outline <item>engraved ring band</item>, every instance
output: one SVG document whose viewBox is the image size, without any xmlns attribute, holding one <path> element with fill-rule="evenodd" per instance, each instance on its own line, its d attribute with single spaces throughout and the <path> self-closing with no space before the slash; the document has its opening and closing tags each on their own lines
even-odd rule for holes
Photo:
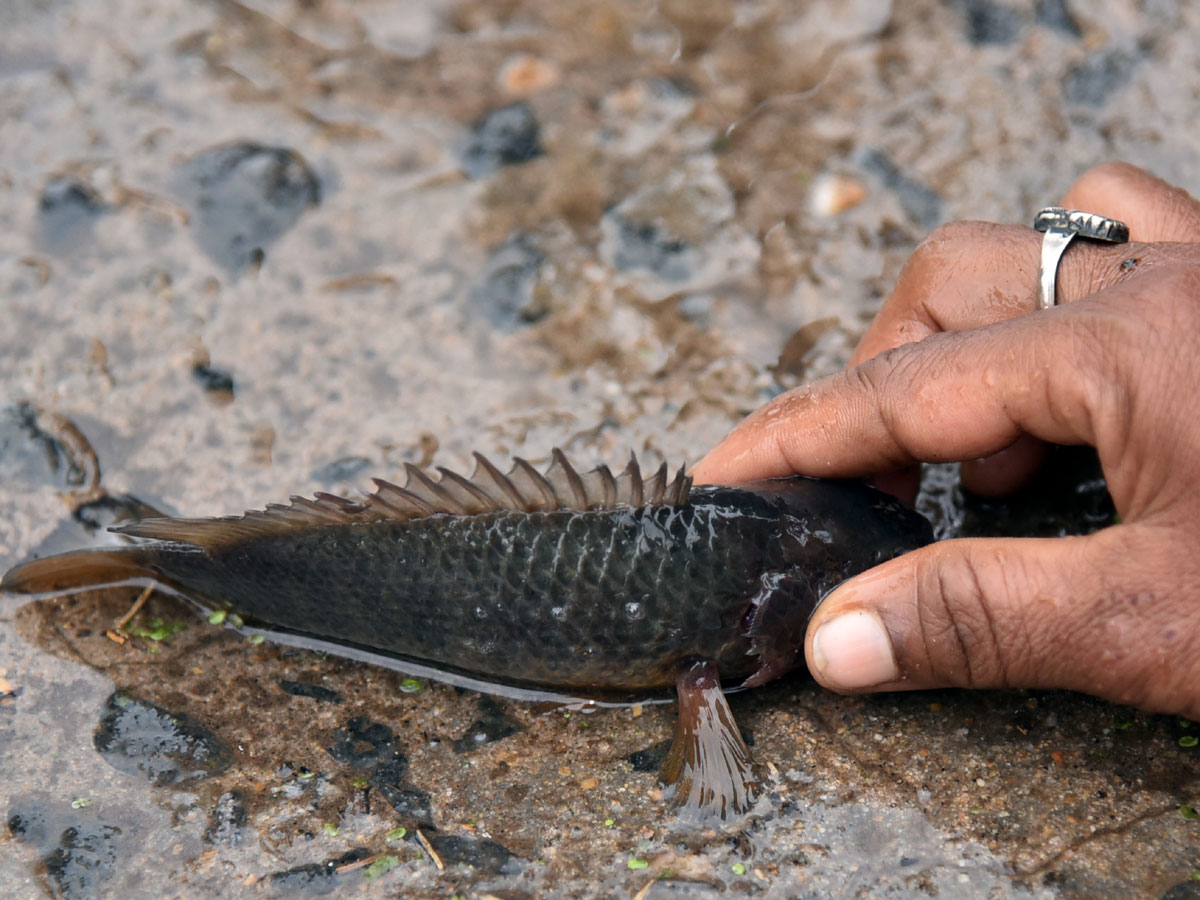
<svg viewBox="0 0 1200 900">
<path fill-rule="evenodd" d="M 1075 237 L 1114 243 L 1126 243 L 1129 239 L 1129 228 L 1122 222 L 1099 215 L 1056 207 L 1047 207 L 1038 212 L 1034 219 L 1033 227 L 1044 234 L 1042 246 L 1039 280 L 1039 305 L 1041 309 L 1049 309 L 1056 305 L 1056 277 L 1059 264 L 1064 252 Z"/>
</svg>

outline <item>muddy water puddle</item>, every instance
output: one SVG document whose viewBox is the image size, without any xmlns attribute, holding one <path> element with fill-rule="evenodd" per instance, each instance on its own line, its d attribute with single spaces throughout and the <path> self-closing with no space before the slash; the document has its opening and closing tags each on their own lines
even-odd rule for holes
<svg viewBox="0 0 1200 900">
<path fill-rule="evenodd" d="M 105 539 L 105 525 L 147 511 L 223 515 L 323 489 L 349 495 L 413 462 L 468 469 L 470 451 L 542 461 L 559 445 L 583 465 L 640 456 L 693 462 L 743 414 L 780 390 L 840 367 L 915 244 L 931 226 L 958 217 L 1023 222 L 1096 160 L 1125 157 L 1195 190 L 1194 9 L 1155 3 L 724 3 L 384 2 L 16 3 L 0 14 L 0 564 Z M 121 644 L 108 636 L 137 589 L 0 605 L 0 759 L 6 779 L 0 882 L 11 897 L 315 894 L 405 896 L 826 896 L 850 890 L 873 896 L 1162 896 L 1200 870 L 1195 726 L 1065 695 L 830 696 L 799 677 L 730 699 L 770 776 L 767 796 L 745 821 L 694 833 L 672 823 L 642 756 L 670 736 L 673 711 L 660 705 L 588 712 L 493 699 L 400 673 L 250 639 L 156 593 Z M 1095 473 L 1067 458 L 1067 477 L 1009 508 L 962 502 L 949 469 L 931 474 L 923 506 L 942 533 L 1055 533 L 1099 527 L 1111 512 Z"/>
</svg>

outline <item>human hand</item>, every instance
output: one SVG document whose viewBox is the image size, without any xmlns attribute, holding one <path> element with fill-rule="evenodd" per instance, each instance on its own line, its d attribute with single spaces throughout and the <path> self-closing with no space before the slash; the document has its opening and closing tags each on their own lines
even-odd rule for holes
<svg viewBox="0 0 1200 900">
<path fill-rule="evenodd" d="M 697 482 L 738 482 L 791 474 L 852 478 L 902 469 L 921 461 L 963 460 L 964 485 L 982 493 L 1003 493 L 1026 481 L 1040 459 L 1039 441 L 1092 445 L 1098 452 L 1121 523 L 1088 536 L 1047 539 L 957 539 L 926 546 L 847 581 L 825 598 L 810 621 L 805 648 L 809 668 L 823 685 L 843 692 L 951 687 L 1068 688 L 1144 708 L 1200 718 L 1200 314 L 1200 202 L 1131 166 L 1110 164 L 1090 170 L 1068 192 L 1062 204 L 1126 221 L 1134 243 L 1115 245 L 1075 241 L 1058 267 L 1058 307 L 1036 312 L 1041 235 L 1029 228 L 972 223 L 943 226 L 917 248 L 846 371 L 779 396 L 746 419 L 695 468 Z M 892 476 L 888 489 L 912 496 L 915 474 Z"/>
</svg>

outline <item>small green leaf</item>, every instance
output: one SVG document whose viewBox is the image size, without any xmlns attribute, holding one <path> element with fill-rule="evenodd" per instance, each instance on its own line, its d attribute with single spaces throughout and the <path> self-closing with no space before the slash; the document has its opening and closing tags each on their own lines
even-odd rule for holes
<svg viewBox="0 0 1200 900">
<path fill-rule="evenodd" d="M 615 824 L 615 820 L 612 818 L 606 818 L 603 824 L 607 827 L 611 827 Z"/>
<path fill-rule="evenodd" d="M 228 623 L 238 629 L 244 625 L 244 621 L 242 617 L 236 613 L 230 613 L 227 618 Z"/>
<path fill-rule="evenodd" d="M 1187 748 L 1196 747 L 1200 742 L 1200 737 L 1193 735 L 1183 735 L 1178 740 L 1179 746 Z"/>
<path fill-rule="evenodd" d="M 398 857 L 388 854 L 384 854 L 366 867 L 364 874 L 369 881 L 382 876 L 400 863 Z"/>
<path fill-rule="evenodd" d="M 1186 820 L 1192 821 L 1200 818 L 1200 814 L 1192 805 L 1184 804 L 1179 807 L 1179 814 Z"/>
<path fill-rule="evenodd" d="M 369 783 L 367 777 L 359 775 L 354 777 L 351 781 L 352 787 L 356 789 L 362 789 L 367 787 Z"/>
<path fill-rule="evenodd" d="M 127 626 L 126 631 L 133 636 L 156 642 L 161 642 L 183 631 L 187 627 L 185 623 L 176 621 L 167 622 L 161 619 L 154 619 L 149 623 L 149 627 L 141 626 Z"/>
<path fill-rule="evenodd" d="M 329 822 L 323 824 L 323 832 L 327 835 L 332 837 L 338 835 L 340 830 L 337 824 Z"/>
<path fill-rule="evenodd" d="M 404 827 L 397 827 L 387 832 L 385 839 L 389 842 L 396 842 L 404 839 L 407 834 L 407 829 Z"/>
<path fill-rule="evenodd" d="M 225 623 L 228 616 L 228 611 L 224 610 L 217 610 L 212 612 L 208 618 L 208 622 L 213 625 L 221 625 Z"/>
<path fill-rule="evenodd" d="M 256 646 L 263 644 L 265 641 L 265 637 L 261 634 L 254 634 L 249 636 L 248 641 L 251 645 Z"/>
<path fill-rule="evenodd" d="M 634 857 L 628 858 L 627 865 L 628 869 L 633 870 L 642 870 L 648 868 L 649 864 L 647 861 Z"/>
<path fill-rule="evenodd" d="M 1123 716 L 1114 716 L 1113 723 L 1114 727 L 1118 730 L 1126 730 L 1130 728 L 1134 725 L 1134 721 L 1132 718 Z"/>
<path fill-rule="evenodd" d="M 741 876 L 746 874 L 746 866 L 740 862 L 736 862 L 731 867 L 732 871 L 737 875 Z"/>
<path fill-rule="evenodd" d="M 400 684 L 400 689 L 402 693 L 413 694 L 423 691 L 424 686 L 420 681 L 414 678 L 406 678 Z"/>
<path fill-rule="evenodd" d="M 92 798 L 88 797 L 80 797 L 72 800 L 71 805 L 73 809 L 81 809 L 90 806 L 93 802 Z"/>
</svg>

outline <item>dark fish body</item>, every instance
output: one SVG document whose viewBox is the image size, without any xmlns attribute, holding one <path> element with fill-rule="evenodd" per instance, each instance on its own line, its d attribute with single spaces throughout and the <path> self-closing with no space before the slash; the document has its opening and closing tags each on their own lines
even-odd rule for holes
<svg viewBox="0 0 1200 900">
<path fill-rule="evenodd" d="M 338 645 L 365 649 L 499 684 L 542 687 L 566 693 L 640 691 L 674 684 L 702 705 L 722 704 L 718 681 L 758 685 L 803 663 L 803 630 L 823 594 L 847 577 L 932 540 L 927 521 L 893 499 L 858 484 L 795 477 L 732 487 L 691 487 L 681 472 L 669 483 L 665 469 L 644 480 L 634 465 L 615 478 L 604 467 L 579 476 L 557 452 L 554 466 L 543 475 L 521 462 L 504 476 L 484 461 L 470 481 L 443 471 L 439 481 L 412 470 L 404 489 L 381 482 L 379 491 L 359 504 L 326 495 L 233 518 L 144 520 L 115 530 L 151 541 L 114 550 L 80 552 L 33 561 L 5 575 L 3 590 L 30 591 L 148 576 L 209 605 L 227 608 L 266 624 Z"/>
<path fill-rule="evenodd" d="M 787 616 L 805 623 L 820 594 L 848 575 L 913 545 L 900 539 L 857 534 L 838 543 L 821 515 L 806 511 L 798 502 L 818 500 L 842 505 L 841 516 L 869 529 L 883 500 L 850 486 L 794 479 L 776 501 L 747 489 L 694 488 L 686 505 L 595 510 L 503 511 L 467 516 L 435 515 L 404 522 L 314 526 L 253 539 L 200 554 L 187 545 L 156 543 L 142 549 L 147 565 L 179 589 L 270 624 L 504 682 L 562 689 L 634 690 L 673 685 L 679 661 L 691 656 L 715 660 L 725 681 L 746 679 L 762 662 L 752 651 L 751 616 L 768 574 L 795 580 L 773 603 L 795 604 Z"/>
</svg>

